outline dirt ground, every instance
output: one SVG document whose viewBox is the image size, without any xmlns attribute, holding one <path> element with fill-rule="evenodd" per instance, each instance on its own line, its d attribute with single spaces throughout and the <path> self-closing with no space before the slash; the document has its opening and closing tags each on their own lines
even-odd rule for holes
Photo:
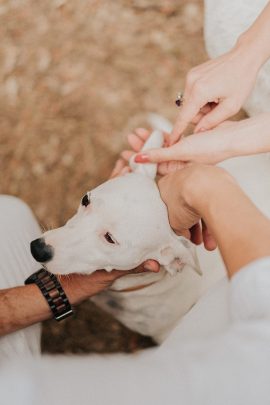
<svg viewBox="0 0 270 405">
<path fill-rule="evenodd" d="M 126 144 L 126 135 L 133 127 L 144 125 L 147 112 L 158 112 L 173 120 L 177 114 L 174 100 L 178 91 L 183 88 L 185 76 L 189 68 L 207 59 L 203 42 L 203 0 L 116 0 L 79 0 L 75 2 L 64 0 L 6 0 L 0 3 L 0 193 L 16 195 L 26 201 L 32 208 L 42 227 L 47 228 L 61 225 L 73 214 L 83 194 L 107 178 L 119 153 Z M 75 318 L 59 324 L 52 321 L 44 323 L 43 350 L 51 352 L 97 352 L 132 351 L 151 344 L 151 340 L 131 332 L 89 303 L 84 303 L 78 310 Z"/>
</svg>

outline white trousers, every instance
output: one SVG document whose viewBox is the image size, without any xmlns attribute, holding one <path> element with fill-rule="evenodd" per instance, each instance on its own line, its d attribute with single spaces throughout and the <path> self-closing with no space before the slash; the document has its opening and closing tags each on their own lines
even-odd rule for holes
<svg viewBox="0 0 270 405">
<path fill-rule="evenodd" d="M 26 278 L 41 266 L 33 260 L 31 255 L 29 245 L 32 240 L 40 236 L 41 231 L 36 220 L 28 206 L 20 200 L 14 197 L 2 195 L 0 198 L 0 253 L 1 257 L 0 264 L 0 290 L 23 285 Z M 38 324 L 0 338 L 0 364 L 3 359 L 12 357 L 30 355 L 38 355 L 40 352 L 40 337 L 41 329 L 40 324 Z"/>
</svg>

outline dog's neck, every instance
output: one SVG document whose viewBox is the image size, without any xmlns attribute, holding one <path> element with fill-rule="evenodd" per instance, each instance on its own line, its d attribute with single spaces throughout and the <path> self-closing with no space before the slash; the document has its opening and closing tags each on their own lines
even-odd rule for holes
<svg viewBox="0 0 270 405">
<path fill-rule="evenodd" d="M 157 282 L 152 282 L 150 283 L 144 284 L 132 287 L 127 288 L 120 290 L 115 290 L 112 288 L 108 289 L 111 291 L 118 292 L 130 292 L 137 291 L 150 286 L 156 283 Z"/>
<path fill-rule="evenodd" d="M 158 273 L 148 272 L 146 273 L 130 274 L 120 278 L 115 281 L 110 289 L 111 291 L 120 292 L 126 292 L 139 290 L 156 283 L 163 279 L 167 272 L 162 266 Z"/>
</svg>

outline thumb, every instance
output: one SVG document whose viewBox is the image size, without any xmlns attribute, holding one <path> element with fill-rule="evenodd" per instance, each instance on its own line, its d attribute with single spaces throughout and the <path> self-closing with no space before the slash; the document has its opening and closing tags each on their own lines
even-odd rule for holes
<svg viewBox="0 0 270 405">
<path fill-rule="evenodd" d="M 181 140 L 180 142 L 172 146 L 164 148 L 152 149 L 136 155 L 134 161 L 137 163 L 157 163 L 170 161 L 175 160 L 184 160 L 181 151 Z"/>
</svg>

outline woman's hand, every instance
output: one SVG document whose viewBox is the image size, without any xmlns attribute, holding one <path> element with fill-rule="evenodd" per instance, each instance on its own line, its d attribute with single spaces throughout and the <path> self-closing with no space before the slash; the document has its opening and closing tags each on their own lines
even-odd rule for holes
<svg viewBox="0 0 270 405">
<path fill-rule="evenodd" d="M 171 135 L 171 144 L 175 143 L 179 138 L 189 123 L 196 124 L 195 133 L 212 129 L 238 112 L 250 93 L 255 83 L 257 75 L 262 63 L 261 59 L 258 55 L 259 51 L 255 49 L 244 41 L 239 41 L 239 43 L 229 52 L 215 59 L 209 61 L 191 69 L 187 76 L 184 91 L 184 100 Z"/>
<path fill-rule="evenodd" d="M 169 221 L 172 228 L 177 234 L 186 236 L 188 238 L 195 244 L 199 244 L 203 241 L 204 245 L 207 250 L 214 250 L 216 247 L 216 243 L 203 220 L 201 222 L 201 213 L 189 202 L 188 194 L 190 187 L 190 183 L 194 183 L 194 173 L 198 172 L 197 166 L 191 166 L 182 170 L 171 173 L 168 175 L 164 176 L 159 180 L 158 185 L 161 197 L 168 209 Z"/>
<path fill-rule="evenodd" d="M 184 102 L 179 114 L 172 133 L 171 144 L 175 143 L 180 137 L 187 125 L 192 122 L 196 125 L 195 132 L 212 129 L 213 128 L 238 112 L 250 93 L 255 82 L 257 74 L 260 68 L 270 56 L 270 44 L 269 40 L 270 30 L 269 17 L 270 19 L 270 1 L 248 30 L 243 33 L 239 38 L 234 48 L 230 51 L 219 57 L 209 61 L 194 68 L 188 73 L 184 91 Z"/>
<path fill-rule="evenodd" d="M 117 170 L 126 172 L 131 170 L 127 168 L 127 166 L 130 158 L 136 153 L 140 152 L 145 142 L 151 134 L 151 131 L 143 128 L 136 128 L 133 133 L 128 134 L 128 142 L 131 148 L 132 149 L 126 150 L 121 153 L 121 157 L 116 163 L 113 173 L 117 172 Z M 186 166 L 186 163 L 183 161 L 177 160 L 179 161 L 166 161 L 158 164 L 158 174 L 163 175 L 167 174 L 174 171 L 182 168 Z M 136 162 L 141 163 L 146 163 L 148 162 L 147 158 L 146 160 L 136 157 Z M 169 134 L 165 134 L 165 145 L 168 144 Z M 148 156 L 145 151 L 143 154 L 139 154 L 139 156 Z M 160 151 L 167 148 L 162 148 L 161 149 L 157 149 L 154 151 Z"/>
<path fill-rule="evenodd" d="M 238 122 L 229 122 L 227 121 L 214 130 L 206 132 L 200 135 L 193 135 L 183 138 L 173 146 L 160 148 L 137 154 L 134 160 L 138 163 L 144 163 L 153 162 L 158 163 L 158 174 L 163 175 L 170 173 L 183 168 L 191 163 L 195 162 L 199 163 L 214 164 L 223 160 L 229 157 L 230 153 L 234 153 L 230 149 L 233 143 L 235 131 L 238 126 Z M 116 168 L 127 171 L 126 165 L 131 156 L 140 151 L 151 132 L 142 128 L 137 128 L 133 133 L 128 135 L 128 140 L 131 150 L 126 150 L 121 153 L 122 159 L 117 160 Z M 166 139 L 168 139 L 168 134 L 165 134 Z"/>
<path fill-rule="evenodd" d="M 135 161 L 139 163 L 158 163 L 159 173 L 165 174 L 182 168 L 192 163 L 215 164 L 230 158 L 238 156 L 252 155 L 252 154 L 270 152 L 270 137 L 269 133 L 270 121 L 270 113 L 265 113 L 251 118 L 236 122 L 228 121 L 221 124 L 215 129 L 198 134 L 191 135 L 183 138 L 172 146 L 166 148 L 154 149 L 139 154 L 135 157 Z M 133 135 L 131 146 L 136 150 L 135 146 L 140 140 L 135 141 L 135 135 Z M 123 156 L 127 156 L 129 152 L 124 152 Z"/>
<path fill-rule="evenodd" d="M 167 206 L 171 226 L 176 231 L 182 233 L 202 218 L 209 228 L 218 245 L 230 277 L 245 265 L 260 258 L 269 256 L 270 252 L 269 244 L 270 236 L 270 221 L 256 207 L 245 194 L 234 179 L 224 170 L 218 167 L 201 165 L 192 165 L 162 178 L 159 184 L 161 196 Z M 251 236 L 255 234 L 260 234 L 259 239 Z"/>
<path fill-rule="evenodd" d="M 216 164 L 234 155 L 234 151 L 237 146 L 237 138 L 236 134 L 239 127 L 239 122 L 226 121 L 213 130 L 207 131 L 201 134 L 196 134 L 185 137 L 181 139 L 175 144 L 169 147 L 149 150 L 142 153 L 138 153 L 135 158 L 135 162 L 140 163 L 158 163 L 158 173 L 164 175 L 183 168 L 191 163 Z M 138 135 L 138 130 L 135 130 L 132 138 L 130 138 L 129 142 L 134 151 L 137 151 L 137 146 L 142 142 Z M 121 157 L 128 159 L 132 155 L 132 151 L 124 151 Z M 150 132 L 145 130 L 145 137 L 149 136 Z M 137 141 L 135 137 L 137 135 Z"/>
</svg>

